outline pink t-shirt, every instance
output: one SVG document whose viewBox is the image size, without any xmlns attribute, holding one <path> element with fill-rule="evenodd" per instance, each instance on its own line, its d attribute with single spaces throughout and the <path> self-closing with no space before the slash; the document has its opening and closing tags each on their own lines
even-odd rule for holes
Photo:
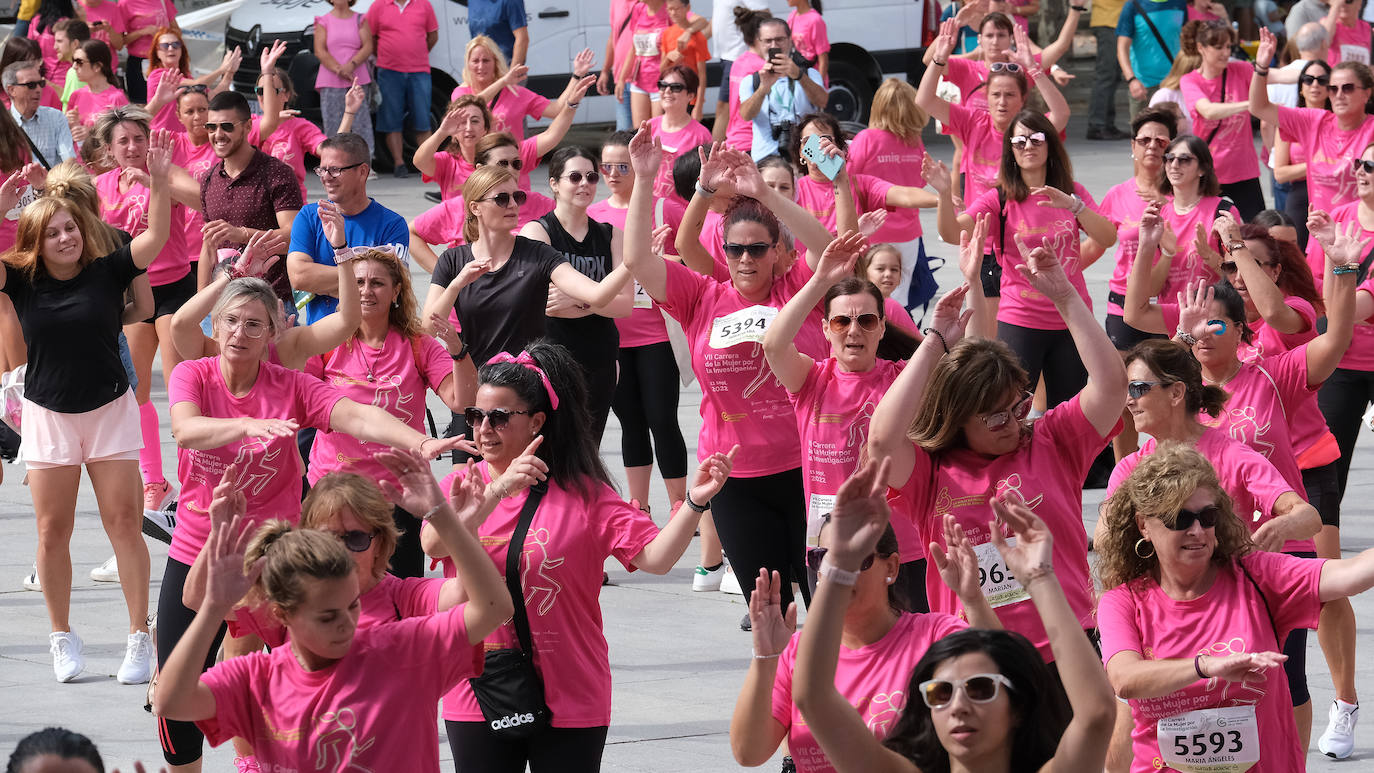
<svg viewBox="0 0 1374 773">
<path fill-rule="evenodd" d="M 813 544 L 820 527 L 820 518 L 832 511 L 838 488 L 856 470 L 865 451 L 870 419 L 880 399 L 904 368 L 906 363 L 879 359 L 872 370 L 864 372 L 845 372 L 832 357 L 815 362 L 798 392 L 787 394 L 793 406 L 801 445 L 804 490 L 807 504 L 808 544 Z M 903 563 L 924 557 L 923 543 L 911 519 L 896 518 L 891 521 L 897 536 Z"/>
<path fill-rule="evenodd" d="M 1178 237 L 1177 252 L 1170 264 L 1166 278 L 1158 296 L 1164 302 L 1176 302 L 1177 294 L 1185 290 L 1189 282 L 1200 280 L 1208 284 L 1216 282 L 1220 277 L 1206 263 L 1198 253 L 1194 241 L 1196 230 L 1199 223 L 1209 235 L 1209 241 L 1214 250 L 1220 245 L 1219 238 L 1211 230 L 1221 199 L 1217 197 L 1203 197 L 1191 210 L 1183 214 L 1177 212 L 1172 198 L 1161 209 L 1161 216 L 1171 227 L 1174 234 Z M 1238 223 L 1242 221 L 1237 210 L 1232 206 L 1229 210 Z"/>
<path fill-rule="evenodd" d="M 347 10 L 348 18 L 340 18 L 329 12 L 313 18 L 317 28 L 324 30 L 327 50 L 339 64 L 345 64 L 362 49 L 362 39 L 360 28 L 366 23 L 365 16 Z M 372 82 L 370 68 L 365 64 L 355 68 L 352 79 L 345 79 L 325 67 L 318 68 L 315 88 L 350 88 L 354 78 L 361 86 Z"/>
<path fill-rule="evenodd" d="M 957 87 L 961 95 L 961 106 L 987 113 L 989 109 L 987 99 L 987 82 L 990 72 L 987 62 L 954 56 L 949 59 L 942 78 Z M 1042 57 L 1039 53 L 1033 56 L 1035 63 L 1040 64 Z M 1021 17 L 1016 17 L 1018 21 L 1023 21 Z"/>
<path fill-rule="evenodd" d="M 247 498 L 248 528 L 275 517 L 298 522 L 301 510 L 300 480 L 303 471 L 294 435 L 286 438 L 250 438 L 203 450 L 178 448 L 178 478 L 181 488 L 178 509 L 178 524 L 169 551 L 169 557 L 187 564 L 193 563 L 209 533 L 208 505 L 225 469 L 233 463 L 239 470 L 239 487 Z M 196 407 L 202 416 L 221 419 L 268 418 L 296 420 L 300 426 L 328 430 L 332 409 L 345 395 L 306 374 L 264 362 L 249 393 L 235 398 L 226 387 L 217 356 L 182 362 L 174 368 L 168 389 L 170 405 L 186 402 Z"/>
<path fill-rule="evenodd" d="M 1339 364 L 1339 368 L 1369 372 L 1374 370 L 1374 316 L 1367 319 L 1355 321 L 1353 341 Z M 1357 295 L 1361 292 L 1374 296 L 1374 276 L 1371 276 L 1358 286 Z M 1369 236 L 1365 235 L 1365 244 L 1369 243 Z"/>
<path fill-rule="evenodd" d="M 616 31 L 617 35 L 615 42 L 613 54 L 614 58 L 612 73 L 618 79 L 624 63 L 625 57 L 632 54 L 633 48 L 633 32 L 627 22 L 633 9 L 639 4 L 639 0 L 610 0 L 610 29 Z"/>
<path fill-rule="evenodd" d="M 1191 3 L 1189 3 L 1186 12 L 1186 21 L 1192 21 L 1196 20 L 1201 21 L 1205 21 L 1222 18 L 1217 15 L 1205 10 L 1200 9 Z"/>
<path fill-rule="evenodd" d="M 473 163 L 468 161 L 459 152 L 441 152 L 435 154 L 435 171 L 433 177 L 425 176 L 426 181 L 433 178 L 440 186 L 441 196 L 446 199 L 461 195 L 463 185 L 477 166 Z M 520 141 L 518 151 L 523 166 L 518 175 L 518 187 L 525 192 L 530 193 L 530 174 L 540 162 L 537 137 L 530 137 Z"/>
<path fill-rule="evenodd" d="M 464 199 L 459 195 L 445 200 L 418 216 L 412 223 L 416 233 L 433 245 L 445 244 L 454 246 L 464 243 L 463 228 L 465 213 Z M 520 213 L 514 233 L 527 223 L 553 211 L 555 203 L 552 199 L 537 193 L 529 193 L 527 201 L 520 209 Z"/>
<path fill-rule="evenodd" d="M 654 299 L 683 326 L 692 352 L 693 370 L 705 393 L 699 407 L 702 420 L 697 452 L 700 460 L 715 452 L 727 452 L 736 444 L 740 445 L 732 477 L 761 477 L 801 467 L 802 461 L 794 413 L 785 390 L 772 373 L 763 354 L 762 337 L 780 309 L 812 276 L 804 260 L 798 260 L 787 274 L 774 278 L 768 297 L 757 304 L 745 298 L 729 283 L 700 275 L 680 264 L 666 261 L 666 297 Z"/>
<path fill-rule="evenodd" d="M 1282 333 L 1267 324 L 1262 317 L 1248 324 L 1254 334 L 1254 338 L 1251 344 L 1239 343 L 1237 349 L 1237 354 L 1240 359 L 1247 362 L 1253 362 L 1263 357 L 1277 355 L 1310 341 L 1317 336 L 1316 324 L 1317 312 L 1310 302 L 1298 296 L 1291 295 L 1285 297 L 1285 304 L 1301 316 L 1305 325 L 1305 329 L 1294 333 Z"/>
<path fill-rule="evenodd" d="M 853 650 L 840 646 L 836 668 L 835 686 L 845 700 L 855 707 L 868 729 L 881 741 L 890 732 L 909 700 L 921 700 L 918 695 L 908 694 L 910 678 L 917 664 L 931 646 L 945 636 L 968 628 L 967 623 L 955 617 L 939 613 L 917 614 L 907 613 L 901 615 L 886 635 L 870 645 Z M 787 747 L 799 773 L 832 773 L 834 769 L 810 731 L 808 725 L 792 698 L 792 687 L 801 633 L 796 633 L 780 657 L 772 692 L 772 716 L 787 730 Z"/>
<path fill-rule="evenodd" d="M 184 170 L 199 182 L 203 182 L 209 171 L 218 160 L 212 144 L 208 141 L 198 147 L 191 141 L 188 133 L 183 130 L 172 135 L 174 145 L 173 152 L 173 162 Z M 203 239 L 204 217 L 198 209 L 186 210 L 185 227 L 184 231 L 187 260 L 193 262 L 199 260 Z"/>
<path fill-rule="evenodd" d="M 89 127 L 93 124 L 101 112 L 119 106 L 131 104 L 128 97 L 122 90 L 114 86 L 109 86 L 103 91 L 97 94 L 92 92 L 89 86 L 83 86 L 72 93 L 68 102 L 68 109 L 75 109 L 82 124 Z"/>
<path fill-rule="evenodd" d="M 890 297 L 885 297 L 884 302 L 884 315 L 887 325 L 894 325 L 908 332 L 920 340 L 922 336 L 918 329 L 917 324 L 910 313 L 901 303 Z"/>
<path fill-rule="evenodd" d="M 1366 65 L 1370 65 L 1371 33 L 1371 25 L 1366 21 L 1357 18 L 1352 25 L 1347 25 L 1337 20 L 1328 54 L 1327 61 L 1333 66 L 1344 61 L 1355 61 Z"/>
<path fill-rule="evenodd" d="M 1248 100 L 1250 82 L 1254 74 L 1249 62 L 1229 61 L 1223 76 L 1212 79 L 1203 78 L 1201 70 L 1195 70 L 1182 77 L 1179 88 L 1189 112 L 1194 134 L 1204 139 L 1211 150 L 1218 179 L 1223 184 L 1258 178 L 1259 174 L 1258 158 L 1255 151 L 1249 113 L 1244 111 L 1219 121 L 1205 119 L 1197 112 L 1196 104 L 1200 98 L 1213 103 L 1234 103 Z"/>
<path fill-rule="evenodd" d="M 1064 330 L 1066 324 L 1052 303 L 1032 287 L 1029 282 L 1014 266 L 1025 262 L 1012 235 L 1018 235 L 1032 250 L 1041 242 L 1058 256 L 1069 280 L 1088 307 L 1092 307 L 1079 261 L 1079 222 L 1070 210 L 1038 205 L 1049 196 L 1031 194 L 1021 203 L 1007 198 L 1004 224 L 999 209 L 999 198 L 996 190 L 990 190 L 971 202 L 966 200 L 967 213 L 975 218 L 984 213 L 991 214 L 989 240 L 995 247 L 1002 268 L 1001 297 L 997 319 L 1005 323 L 1042 330 Z M 1097 211 L 1097 204 L 1083 184 L 1075 183 L 1074 190 L 1090 210 Z M 1008 242 L 1002 245 L 1003 232 Z"/>
<path fill-rule="evenodd" d="M 1118 237 L 1115 263 L 1112 274 L 1108 281 L 1108 291 L 1125 296 L 1129 274 L 1137 253 L 1139 238 L 1139 222 L 1144 210 L 1151 202 L 1141 196 L 1134 179 L 1129 179 L 1112 187 L 1104 197 L 1097 210 L 1117 226 Z M 1123 310 L 1120 305 L 1109 299 L 1107 309 L 1109 315 L 1122 316 Z"/>
<path fill-rule="evenodd" d="M 1054 535 L 1053 564 L 1069 603 L 1084 629 L 1093 629 L 1093 588 L 1087 565 L 1087 536 L 1083 526 L 1082 483 L 1092 462 L 1121 427 L 1119 422 L 1105 437 L 1100 435 L 1081 409 L 1078 395 L 1036 420 L 1016 451 L 993 458 L 960 446 L 932 455 L 913 445 L 916 466 L 899 492 L 911 502 L 910 514 L 926 544 L 944 545 L 944 514 L 953 514 L 980 556 L 980 565 L 988 569 L 989 582 L 983 589 L 1005 627 L 1027 636 L 1048 663 L 1054 659 L 1044 627 L 1028 595 L 1013 577 L 997 583 L 992 578 L 1005 572 L 988 530 L 995 518 L 989 498 L 1014 489 L 1049 527 Z M 955 593 L 943 582 L 932 561 L 927 566 L 926 587 L 931 610 L 966 617 Z"/>
<path fill-rule="evenodd" d="M 120 0 L 119 4 L 122 8 L 126 30 L 132 31 L 147 27 L 161 28 L 170 26 L 177 16 L 177 12 L 172 0 Z M 147 59 L 151 51 L 155 35 L 151 33 L 126 44 L 128 55 Z"/>
<path fill-rule="evenodd" d="M 310 121 L 299 117 L 293 117 L 283 120 L 265 143 L 260 134 L 261 116 L 255 116 L 248 139 L 250 143 L 258 147 L 263 151 L 291 167 L 301 188 L 302 196 L 306 196 L 306 181 L 305 159 L 306 153 L 318 155 L 319 145 L 327 139 L 324 133 Z"/>
<path fill-rule="evenodd" d="M 440 593 L 446 579 L 420 577 L 402 578 L 385 572 L 381 579 L 369 590 L 359 596 L 360 616 L 357 624 L 359 629 L 409 618 L 432 615 L 437 612 Z M 287 631 L 264 604 L 256 607 L 241 607 L 234 610 L 234 619 L 228 621 L 231 635 L 238 637 L 250 633 L 258 636 L 271 648 L 281 647 L 287 639 Z"/>
<path fill-rule="evenodd" d="M 177 99 L 173 100 L 162 106 L 154 117 L 151 125 L 151 129 L 162 129 L 176 133 L 185 133 L 186 129 L 179 119 L 177 113 L 178 108 Z M 166 77 L 171 77 L 175 80 L 182 77 L 178 71 L 161 67 L 150 70 L 147 76 L 147 92 L 150 99 L 156 91 L 159 84 Z"/>
<path fill-rule="evenodd" d="M 919 138 L 914 145 L 909 145 L 899 137 L 883 129 L 868 128 L 859 132 L 848 144 L 848 167 L 851 177 L 856 174 L 873 176 L 894 185 L 922 188 L 927 184 L 922 174 L 922 164 L 926 151 Z M 900 243 L 912 241 L 923 236 L 917 209 L 893 208 L 888 210 L 886 221 L 870 240 L 873 243 L 887 242 Z"/>
<path fill-rule="evenodd" d="M 729 147 L 748 153 L 752 147 L 753 137 L 753 122 L 742 118 L 740 114 L 740 87 L 742 81 L 760 71 L 765 64 L 764 60 L 751 50 L 747 50 L 732 62 L 729 79 L 729 119 L 726 131 L 726 142 Z"/>
<path fill-rule="evenodd" d="M 388 333 L 380 350 L 373 348 L 354 337 L 335 350 L 308 360 L 303 371 L 327 383 L 337 392 L 361 404 L 379 406 L 418 432 L 424 432 L 426 393 L 431 390 L 437 393 L 443 380 L 452 375 L 453 361 L 441 344 L 433 337 L 423 336 L 414 343 L 393 327 Z M 387 480 L 394 484 L 399 481 L 372 455 L 388 448 L 383 444 L 362 441 L 347 433 L 322 430 L 317 433 L 311 452 L 307 476 L 312 485 L 326 474 L 339 471 L 356 473 L 375 481 Z"/>
<path fill-rule="evenodd" d="M 40 32 L 37 27 L 38 19 L 34 18 L 27 32 L 27 37 L 39 44 L 42 62 L 46 67 L 47 78 L 51 82 L 60 84 L 65 81 L 66 70 L 70 68 L 71 63 L 67 61 L 61 69 L 60 76 L 58 71 L 59 61 L 55 46 L 55 35 L 51 26 Z"/>
<path fill-rule="evenodd" d="M 660 70 L 661 49 L 660 40 L 662 31 L 672 25 L 666 10 L 666 2 L 661 2 L 657 12 L 651 11 L 647 3 L 641 0 L 631 11 L 629 27 L 633 52 L 637 59 L 636 69 L 631 73 L 630 83 L 651 94 L 656 93 Z"/>
<path fill-rule="evenodd" d="M 438 32 L 438 21 L 429 0 L 407 0 L 403 9 L 395 0 L 378 0 L 369 7 L 365 17 L 376 42 L 376 64 L 380 68 L 407 73 L 426 73 L 430 72 L 429 51 L 426 42 L 428 33 Z"/>
<path fill-rule="evenodd" d="M 524 87 L 516 86 L 513 92 L 511 88 L 504 88 L 487 104 L 494 118 L 491 132 L 505 131 L 509 133 L 519 142 L 525 141 L 525 121 L 526 117 L 536 120 L 542 118 L 550 100 Z M 450 100 L 455 100 L 460 96 L 474 93 L 467 85 L 460 85 L 453 90 Z"/>
<path fill-rule="evenodd" d="M 964 192 L 963 201 L 966 206 L 996 186 L 1004 141 L 1003 132 L 997 131 L 987 110 L 949 104 L 950 119 L 948 123 L 950 134 L 960 139 L 965 145 L 960 167 L 964 182 Z"/>
<path fill-rule="evenodd" d="M 827 26 L 821 14 L 813 9 L 803 14 L 793 8 L 788 17 L 787 22 L 790 29 L 792 42 L 797 51 L 814 64 L 819 55 L 830 51 L 830 43 L 828 37 Z"/>
<path fill-rule="evenodd" d="M 613 556 L 628 571 L 634 571 L 633 559 L 658 535 L 658 529 L 647 515 L 623 500 L 608 486 L 590 481 L 591 496 L 585 496 L 552 481 L 536 511 L 522 551 L 521 580 L 534 650 L 534 665 L 544 679 L 545 695 L 555 727 L 594 727 L 610 724 L 612 680 L 599 598 L 605 560 Z M 502 500 L 477 531 L 483 547 L 504 577 L 509 542 L 528 492 Z M 458 721 L 482 721 L 482 714 L 467 683 L 463 681 L 444 697 L 443 718 Z M 483 642 L 488 649 L 519 647 L 513 624 L 507 621 Z M 443 491 L 451 491 L 462 471 L 454 471 L 441 484 Z M 486 463 L 478 463 L 475 468 L 485 482 L 491 479 Z M 454 564 L 444 559 L 445 576 L 452 576 Z"/>
<path fill-rule="evenodd" d="M 465 604 L 444 612 L 371 627 L 358 627 L 346 657 L 319 671 L 304 671 L 289 646 L 226 660 L 200 676 L 215 696 L 215 717 L 196 723 L 213 747 L 237 736 L 248 740 L 263 771 L 327 770 L 331 771 L 400 770 L 434 773 L 439 772 L 438 735 L 433 706 L 447 689 L 483 672 L 483 648 L 470 646 L 464 620 Z"/>
<path fill-rule="evenodd" d="M 1133 651 L 1145 659 L 1191 659 L 1198 654 L 1220 657 L 1249 652 L 1280 652 L 1289 631 L 1316 627 L 1321 608 L 1318 591 L 1323 559 L 1302 559 L 1275 553 L 1255 552 L 1219 567 L 1213 585 L 1197 599 L 1173 600 L 1150 575 L 1106 591 L 1099 604 L 1102 657 L 1108 664 L 1117 653 Z M 1220 679 L 1201 680 L 1165 696 L 1129 700 L 1134 723 L 1132 773 L 1172 770 L 1163 760 L 1156 725 L 1162 719 L 1204 709 L 1227 707 L 1253 707 L 1258 724 L 1259 762 L 1249 769 L 1251 773 L 1304 770 L 1306 752 L 1300 745 L 1292 715 L 1291 695 L 1283 668 L 1271 668 L 1255 681 L 1230 682 Z"/>
<path fill-rule="evenodd" d="M 665 342 L 669 340 L 662 312 L 639 283 L 635 281 L 634 305 L 630 317 L 617 318 L 615 322 L 619 333 L 621 348 L 631 348 Z M 623 230 L 628 209 L 619 209 L 610 205 L 610 199 L 605 199 L 590 206 L 587 211 L 588 217 L 596 221 L 609 223 Z M 666 243 L 672 245 L 676 232 L 675 226 Z"/>
<path fill-rule="evenodd" d="M 831 181 L 818 182 L 806 174 L 796 179 L 794 201 L 810 213 L 832 234 L 836 232 L 837 220 L 835 205 L 835 188 Z M 886 200 L 888 191 L 893 187 L 892 183 L 870 175 L 850 173 L 849 178 L 852 197 L 859 215 L 869 211 L 887 208 Z M 804 254 L 807 246 L 798 238 L 795 243 L 799 256 Z M 818 245 L 818 249 L 824 249 L 824 245 Z"/>
<path fill-rule="evenodd" d="M 1293 108 L 1278 106 L 1279 127 L 1284 136 L 1306 149 L 1307 179 L 1310 203 L 1313 208 L 1330 212 L 1334 207 L 1357 200 L 1355 177 L 1351 163 L 1374 138 L 1374 117 L 1366 116 L 1359 126 L 1352 130 L 1342 130 L 1338 119 L 1330 111 L 1311 108 Z M 1366 40 L 1365 49 L 1367 55 L 1370 46 Z"/>
<path fill-rule="evenodd" d="M 111 31 L 122 35 L 127 29 L 126 16 L 121 5 L 113 0 L 103 0 L 96 4 L 81 3 L 86 21 L 91 24 L 90 29 L 93 38 L 98 39 L 109 45 Z M 107 24 L 101 27 L 94 26 L 92 22 L 103 21 Z"/>
<path fill-rule="evenodd" d="M 698 122 L 689 118 L 688 123 L 682 128 L 673 132 L 666 131 L 663 127 L 664 116 L 658 116 L 650 119 L 650 131 L 662 142 L 662 162 L 654 182 L 654 194 L 656 198 L 673 198 L 685 204 L 675 191 L 672 176 L 672 167 L 677 158 L 703 144 L 709 146 L 712 141 L 711 131 Z"/>
<path fill-rule="evenodd" d="M 124 192 L 120 191 L 120 168 L 115 168 L 96 177 L 95 184 L 101 203 L 101 216 L 104 221 L 135 236 L 146 231 L 150 192 L 148 188 L 138 183 L 133 183 Z M 186 208 L 179 203 L 172 202 L 169 237 L 165 245 L 146 270 L 153 288 L 179 281 L 191 271 L 185 241 Z"/>
</svg>

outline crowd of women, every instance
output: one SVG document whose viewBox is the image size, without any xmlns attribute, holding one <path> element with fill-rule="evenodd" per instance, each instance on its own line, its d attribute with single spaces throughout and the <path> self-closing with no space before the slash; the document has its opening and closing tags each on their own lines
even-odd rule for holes
<svg viewBox="0 0 1374 773">
<path fill-rule="evenodd" d="M 204 744 L 233 743 L 238 770 L 439 770 L 438 712 L 458 771 L 599 770 L 611 719 L 612 677 L 599 600 L 609 557 L 628 570 L 667 574 L 700 534 L 693 591 L 739 583 L 754 651 L 729 727 L 737 762 L 761 766 L 783 748 L 795 770 L 1295 770 L 1303 767 L 1313 730 L 1305 635 L 1315 629 L 1336 696 L 1316 748 L 1334 758 L 1352 754 L 1358 710 L 1354 595 L 1374 586 L 1374 551 L 1342 559 L 1339 518 L 1363 414 L 1374 398 L 1374 74 L 1359 62 L 1304 64 L 1295 108 L 1270 101 L 1276 41 L 1263 31 L 1254 64 L 1230 60 L 1231 28 L 1203 20 L 1185 27 L 1179 95 L 1133 117 L 1130 174 L 1098 201 L 1078 179 L 1063 135 L 1070 109 L 1047 71 L 1066 46 L 1037 49 L 1007 15 L 972 4 L 939 29 L 919 88 L 891 79 L 876 92 L 870 127 L 851 136 L 827 113 L 799 115 L 779 153 L 756 160 L 735 133 L 718 142 L 701 122 L 701 69 L 665 61 L 626 97 L 645 120 L 591 148 L 560 146 L 592 82 L 589 50 L 557 101 L 530 93 L 488 37 L 469 42 L 463 86 L 412 164 L 439 184 L 440 205 L 410 221 L 410 249 L 363 241 L 334 201 L 314 209 L 337 283 L 337 311 L 299 326 L 266 276 L 282 261 L 289 229 L 255 230 L 203 216 L 240 128 L 209 101 L 231 82 L 239 56 L 194 82 L 173 19 L 149 31 L 146 110 L 128 106 L 106 41 L 70 46 L 102 3 L 40 18 L 78 72 L 68 118 L 81 159 L 50 166 L 7 111 L 0 114 L 0 326 L 6 370 L 25 365 L 19 427 L 39 536 L 33 585 L 45 595 L 55 678 L 68 683 L 86 667 L 71 615 L 71 540 L 82 466 L 91 479 L 130 619 L 119 682 L 148 686 L 165 762 L 175 771 L 200 771 Z M 339 158 L 366 101 L 362 87 L 333 80 L 323 128 L 276 109 L 295 93 L 272 48 L 261 54 L 266 115 L 246 137 L 287 164 L 303 188 L 305 153 Z M 175 498 L 175 521 L 150 634 L 149 553 L 140 536 L 139 493 L 148 512 Z M 1265 209 L 1250 116 L 1270 126 L 1275 179 L 1300 180 L 1308 206 Z M 917 209 L 933 209 L 940 240 L 957 246 L 960 283 L 936 299 Z M 90 742 L 53 729 L 24 742 L 9 769 L 37 771 L 31 758 L 91 759 Z M 153 388 L 159 353 L 177 459 L 175 485 L 162 479 Z M 781 19 L 741 10 L 737 30 L 763 68 Z M 702 391 L 695 467 L 676 417 L 681 385 L 695 379 Z M 6 42 L 4 69 L 53 80 L 58 66 L 20 40 Z M 1115 247 L 1104 325 L 1095 315 L 1083 271 Z M 1094 540 L 1083 529 L 1083 489 L 1098 467 L 1111 470 Z M 957 143 L 954 170 L 925 153 L 921 135 L 932 116 Z M 601 459 L 610 414 L 620 423 L 626 492 Z M 971 57 L 952 54 L 959 23 L 975 24 L 982 47 Z M 656 524 L 648 507 L 655 463 L 672 510 Z M 441 438 L 425 408 L 430 391 L 455 417 Z M 367 160 L 314 170 L 333 185 L 349 170 L 371 171 Z M 411 258 L 431 273 L 428 289 L 413 288 Z M 665 12 L 662 0 L 645 0 L 636 25 Z M 720 102 L 737 112 L 739 72 Z M 525 118 L 551 118 L 549 128 L 525 136 Z M 437 481 L 431 460 L 455 460 Z"/>
</svg>

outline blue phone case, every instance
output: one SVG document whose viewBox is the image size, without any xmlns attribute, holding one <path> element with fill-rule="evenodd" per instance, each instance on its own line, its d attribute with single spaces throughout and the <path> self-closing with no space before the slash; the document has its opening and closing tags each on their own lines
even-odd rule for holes
<svg viewBox="0 0 1374 773">
<path fill-rule="evenodd" d="M 842 156 L 828 156 L 820 151 L 820 135 L 810 135 L 802 147 L 802 154 L 822 172 L 828 179 L 833 180 L 846 163 Z"/>
</svg>

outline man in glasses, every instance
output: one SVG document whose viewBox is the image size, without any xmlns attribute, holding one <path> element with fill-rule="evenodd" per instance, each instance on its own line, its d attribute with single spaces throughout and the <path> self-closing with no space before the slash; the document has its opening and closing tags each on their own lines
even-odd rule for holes
<svg viewBox="0 0 1374 773">
<path fill-rule="evenodd" d="M 800 65 L 794 55 L 789 27 L 782 19 L 772 18 L 760 24 L 756 46 L 757 51 L 767 62 L 760 71 L 739 83 L 739 116 L 753 123 L 750 155 L 756 161 L 790 147 L 790 134 L 799 117 L 824 107 L 827 102 L 827 93 L 818 70 Z"/>
<path fill-rule="evenodd" d="M 304 323 L 309 324 L 337 310 L 338 278 L 334 254 L 338 248 L 393 245 L 403 262 L 408 263 L 409 229 L 403 217 L 368 196 L 367 181 L 370 170 L 368 145 L 359 135 L 343 133 L 324 141 L 319 148 L 319 165 L 314 169 L 325 191 L 326 206 L 336 206 L 344 220 L 346 244 L 332 245 L 325 233 L 319 213 L 320 203 L 308 203 L 296 216 L 292 225 L 287 267 L 291 283 L 295 289 L 314 293 L 315 297 L 306 305 Z M 427 272 L 433 269 L 432 264 L 424 267 Z"/>
<path fill-rule="evenodd" d="M 60 111 L 40 104 L 45 81 L 38 61 L 13 62 L 0 73 L 0 79 L 11 102 L 10 113 L 32 143 L 30 150 L 37 150 L 37 156 L 33 160 L 48 168 L 66 160 L 78 158 L 70 128 L 65 117 Z"/>
</svg>

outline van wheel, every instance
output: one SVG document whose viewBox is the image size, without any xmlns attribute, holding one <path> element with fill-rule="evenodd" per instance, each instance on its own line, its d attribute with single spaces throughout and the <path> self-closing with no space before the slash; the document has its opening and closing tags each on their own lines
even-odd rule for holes
<svg viewBox="0 0 1374 773">
<path fill-rule="evenodd" d="M 847 62 L 837 60 L 830 65 L 830 87 L 826 110 L 840 120 L 866 124 L 875 90 L 874 86 L 859 68 Z"/>
</svg>

